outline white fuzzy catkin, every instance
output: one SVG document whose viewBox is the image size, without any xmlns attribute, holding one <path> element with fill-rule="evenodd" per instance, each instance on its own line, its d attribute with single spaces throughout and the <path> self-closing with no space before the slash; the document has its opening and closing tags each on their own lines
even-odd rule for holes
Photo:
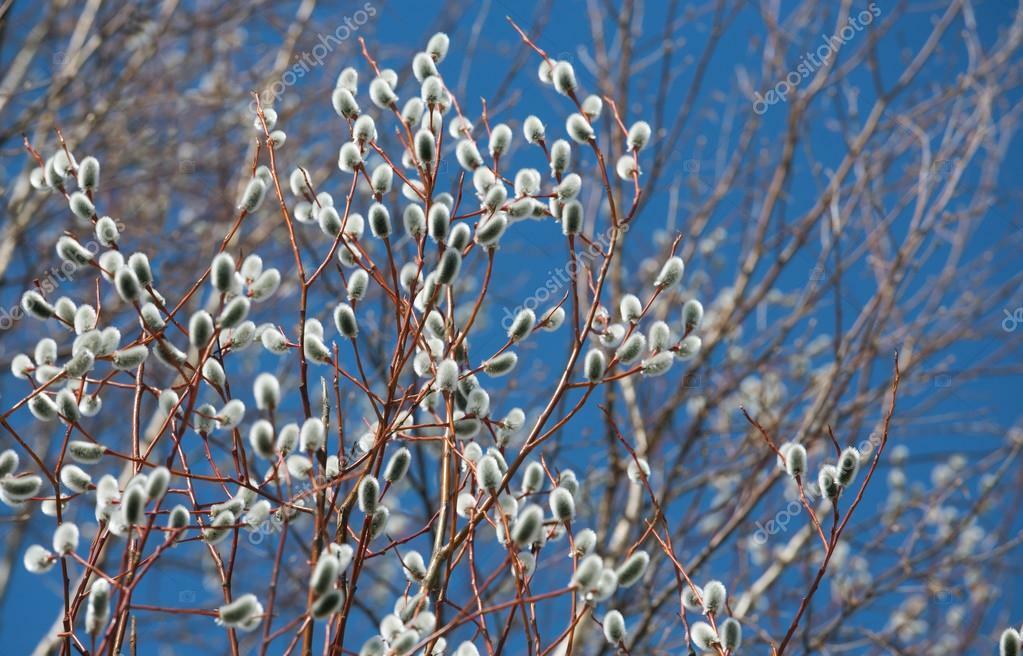
<svg viewBox="0 0 1023 656">
<path fill-rule="evenodd" d="M 597 536 L 595 532 L 591 529 L 584 529 L 577 532 L 573 539 L 574 547 L 576 555 L 582 557 L 589 555 L 596 546 Z"/>
<path fill-rule="evenodd" d="M 503 475 L 496 459 L 491 455 L 486 455 L 476 464 L 476 477 L 478 486 L 493 493 L 500 484 Z"/>
<path fill-rule="evenodd" d="M 525 120 L 523 124 L 523 134 L 527 142 L 531 144 L 539 143 L 545 139 L 545 127 L 539 118 L 533 115 L 529 115 Z"/>
<path fill-rule="evenodd" d="M 514 369 L 518 361 L 518 357 L 516 353 L 512 351 L 507 351 L 489 359 L 483 363 L 483 369 L 489 376 L 496 377 L 502 376 L 508 373 Z"/>
<path fill-rule="evenodd" d="M 403 479 L 407 472 L 411 463 L 411 452 L 406 447 L 401 447 L 393 454 L 385 466 L 383 475 L 385 480 L 391 483 L 397 482 Z"/>
<path fill-rule="evenodd" d="M 572 113 L 566 121 L 566 132 L 576 142 L 582 144 L 587 144 L 594 139 L 594 130 L 584 116 L 578 113 Z"/>
<path fill-rule="evenodd" d="M 79 530 L 76 524 L 69 522 L 64 522 L 58 526 L 54 532 L 52 541 L 54 552 L 62 556 L 69 554 L 77 550 L 79 542 Z"/>
<path fill-rule="evenodd" d="M 664 289 L 673 287 L 680 282 L 684 271 L 684 263 L 681 257 L 673 256 L 666 261 L 654 282 L 655 287 Z"/>
<path fill-rule="evenodd" d="M 510 146 L 513 135 L 511 128 L 507 125 L 502 123 L 496 125 L 491 129 L 489 145 L 489 151 L 492 157 L 497 158 L 507 152 Z"/>
<path fill-rule="evenodd" d="M 733 654 L 735 654 L 741 645 L 742 637 L 742 631 L 741 624 L 733 618 L 729 618 L 721 625 L 720 630 L 723 646 Z"/>
<path fill-rule="evenodd" d="M 645 551 L 637 551 L 624 562 L 616 571 L 619 585 L 626 588 L 630 587 L 641 579 L 646 570 L 650 560 L 649 554 Z"/>
<path fill-rule="evenodd" d="M 688 360 L 698 354 L 702 346 L 702 341 L 698 336 L 690 335 L 680 341 L 675 351 L 677 356 L 683 360 Z"/>
<path fill-rule="evenodd" d="M 244 594 L 233 601 L 219 607 L 217 615 L 217 623 L 227 628 L 238 629 L 245 631 L 250 631 L 256 628 L 261 623 L 264 610 L 262 605 L 254 594 Z"/>
<path fill-rule="evenodd" d="M 839 496 L 841 489 L 838 483 L 838 470 L 832 465 L 825 465 L 819 470 L 818 477 L 818 485 L 821 493 L 831 500 L 835 499 Z"/>
<path fill-rule="evenodd" d="M 1000 656 L 1019 656 L 1021 652 L 1021 638 L 1019 632 L 1012 628 L 1009 628 L 1004 630 L 1000 637 L 999 644 L 1000 652 Z"/>
<path fill-rule="evenodd" d="M 358 504 L 361 511 L 366 514 L 372 514 L 377 508 L 379 503 L 380 487 L 379 483 L 375 477 L 366 475 L 360 483 L 358 489 Z"/>
<path fill-rule="evenodd" d="M 435 62 L 440 63 L 445 57 L 448 51 L 450 41 L 448 35 L 442 32 L 436 32 L 428 41 L 425 51 L 433 58 Z"/>
<path fill-rule="evenodd" d="M 456 249 L 452 248 L 448 248 L 444 252 L 441 257 L 436 273 L 436 282 L 443 285 L 450 284 L 453 282 L 460 272 L 462 260 L 460 252 Z"/>
<path fill-rule="evenodd" d="M 621 344 L 615 352 L 615 356 L 624 364 L 630 364 L 640 357 L 646 345 L 646 337 L 641 333 L 635 332 Z"/>
<path fill-rule="evenodd" d="M 785 468 L 788 475 L 794 478 L 798 476 L 802 477 L 805 474 L 807 466 L 807 450 L 800 444 L 791 444 L 789 448 L 784 452 L 785 458 Z"/>
<path fill-rule="evenodd" d="M 616 610 L 611 610 L 605 614 L 603 622 L 603 631 L 605 638 L 609 644 L 616 645 L 620 644 L 626 638 L 626 629 L 624 619 L 621 613 Z"/>
<path fill-rule="evenodd" d="M 536 323 L 536 317 L 534 312 L 529 309 L 523 309 L 518 312 L 507 332 L 508 337 L 511 342 L 520 342 L 530 335 Z"/>
<path fill-rule="evenodd" d="M 79 467 L 71 464 L 67 464 L 62 467 L 60 473 L 60 480 L 67 488 L 76 493 L 83 493 L 91 487 L 92 483 L 91 476 Z"/>
<path fill-rule="evenodd" d="M 597 580 L 603 568 L 603 559 L 598 555 L 592 554 L 583 558 L 578 564 L 572 579 L 572 584 L 580 588 L 586 589 L 593 585 Z"/>
<path fill-rule="evenodd" d="M 628 149 L 637 151 L 643 149 L 649 142 L 651 134 L 651 127 L 646 121 L 638 121 L 629 128 L 627 136 Z"/>
<path fill-rule="evenodd" d="M 310 578 L 310 588 L 317 597 L 326 593 L 334 584 L 338 576 L 340 569 L 340 563 L 334 556 L 325 552 L 321 554 Z"/>
<path fill-rule="evenodd" d="M 110 216 L 105 216 L 97 220 L 95 227 L 95 233 L 98 241 L 104 246 L 111 247 L 119 240 L 119 231 L 116 223 Z"/>
<path fill-rule="evenodd" d="M 24 553 L 22 562 L 26 570 L 34 574 L 43 574 L 50 570 L 56 562 L 55 557 L 46 549 L 40 545 L 34 544 L 28 547 Z"/>
<path fill-rule="evenodd" d="M 642 375 L 649 377 L 654 377 L 662 375 L 669 371 L 674 361 L 673 355 L 669 352 L 661 352 L 650 357 L 642 361 L 641 366 Z"/>
<path fill-rule="evenodd" d="M 690 627 L 690 638 L 695 646 L 701 650 L 708 650 L 719 641 L 717 633 L 710 625 L 705 622 L 700 621 L 693 623 Z"/>
<path fill-rule="evenodd" d="M 512 527 L 512 539 L 519 548 L 525 548 L 540 540 L 543 529 L 543 511 L 538 505 L 529 505 L 522 511 Z"/>
<path fill-rule="evenodd" d="M 280 384 L 277 378 L 272 374 L 264 372 L 258 375 L 254 381 L 253 392 L 256 403 L 258 409 L 263 410 L 273 409 L 277 406 L 280 400 Z"/>
<path fill-rule="evenodd" d="M 146 493 L 149 500 L 156 501 L 161 500 L 167 492 L 171 478 L 171 473 L 165 466 L 159 466 L 150 473 L 146 483 Z"/>
<path fill-rule="evenodd" d="M 854 447 L 848 447 L 841 452 L 837 466 L 837 477 L 838 483 L 844 487 L 848 487 L 856 477 L 859 470 L 860 462 L 860 452 Z"/>
<path fill-rule="evenodd" d="M 562 231 L 565 236 L 569 236 L 577 234 L 581 231 L 584 216 L 582 204 L 577 200 L 572 200 L 564 204 L 561 210 L 561 217 Z"/>
<path fill-rule="evenodd" d="M 703 586 L 703 609 L 704 613 L 718 613 L 725 607 L 727 594 L 725 586 L 719 581 L 713 580 Z"/>
<path fill-rule="evenodd" d="M 199 310 L 190 317 L 188 327 L 190 344 L 200 350 L 206 347 L 213 335 L 215 329 L 213 320 L 209 313 L 204 310 Z"/>
<path fill-rule="evenodd" d="M 553 68 L 551 77 L 556 90 L 560 93 L 567 95 L 577 88 L 577 84 L 573 67 L 568 61 L 559 61 Z"/>
<path fill-rule="evenodd" d="M 684 305 L 682 311 L 682 319 L 685 332 L 688 333 L 698 328 L 702 320 L 704 312 L 702 304 L 697 299 L 690 299 Z"/>
<path fill-rule="evenodd" d="M 249 433 L 249 441 L 254 451 L 261 457 L 268 460 L 273 458 L 274 452 L 274 437 L 272 424 L 266 420 L 259 420 L 251 426 Z"/>
<path fill-rule="evenodd" d="M 571 492 L 564 488 L 558 487 L 551 491 L 549 499 L 549 505 L 555 518 L 562 522 L 568 522 L 573 520 L 575 515 L 575 501 Z"/>
<path fill-rule="evenodd" d="M 310 417 L 304 421 L 300 430 L 300 450 L 310 452 L 314 452 L 324 447 L 326 438 L 326 429 L 322 420 L 317 417 Z"/>
<path fill-rule="evenodd" d="M 216 290 L 222 293 L 229 292 L 234 282 L 235 266 L 235 262 L 231 255 L 227 253 L 220 253 L 212 259 L 210 277 L 211 283 Z"/>
<path fill-rule="evenodd" d="M 340 335 L 350 339 L 355 337 L 358 333 L 358 325 L 354 311 L 351 306 L 346 303 L 341 303 L 336 306 L 333 314 L 335 325 Z"/>
<path fill-rule="evenodd" d="M 98 636 L 109 621 L 110 613 L 110 584 L 106 579 L 98 578 L 93 581 L 87 603 L 85 624 L 86 632 L 92 636 Z"/>
<path fill-rule="evenodd" d="M 604 371 L 606 367 L 606 359 L 602 351 L 596 349 L 592 349 L 585 355 L 584 368 L 584 377 L 591 383 L 597 383 L 602 379 Z"/>
</svg>

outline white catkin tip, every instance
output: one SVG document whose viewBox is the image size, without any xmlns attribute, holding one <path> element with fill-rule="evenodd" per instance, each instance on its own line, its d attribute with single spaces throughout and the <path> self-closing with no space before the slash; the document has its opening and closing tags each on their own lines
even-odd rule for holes
<svg viewBox="0 0 1023 656">
<path fill-rule="evenodd" d="M 310 579 L 310 588 L 317 597 L 326 593 L 334 584 L 338 576 L 340 569 L 340 563 L 334 556 L 324 552 L 320 557 L 314 569 Z"/>
<path fill-rule="evenodd" d="M 441 62 L 445 58 L 448 51 L 450 41 L 448 35 L 442 32 L 437 32 L 428 41 L 425 51 L 437 62 Z"/>
<path fill-rule="evenodd" d="M 742 637 L 742 631 L 741 624 L 733 618 L 729 618 L 720 626 L 720 631 L 724 647 L 734 654 L 738 650 L 741 645 Z"/>
<path fill-rule="evenodd" d="M 621 613 L 616 610 L 611 610 L 604 615 L 603 628 L 604 635 L 609 644 L 617 645 L 623 641 L 626 635 L 626 629 L 624 619 Z"/>
<path fill-rule="evenodd" d="M 209 313 L 204 310 L 199 310 L 190 317 L 189 324 L 189 340 L 192 345 L 199 349 L 204 349 L 211 339 L 214 332 L 214 323 L 212 318 Z"/>
<path fill-rule="evenodd" d="M 703 588 L 703 607 L 704 613 L 718 613 L 725 607 L 727 594 L 725 586 L 719 581 L 714 580 L 707 583 Z"/>
<path fill-rule="evenodd" d="M 359 485 L 358 490 L 358 504 L 361 511 L 366 514 L 371 514 L 377 509 L 379 501 L 380 489 L 379 481 L 372 476 L 366 476 Z"/>
<path fill-rule="evenodd" d="M 418 581 L 423 579 L 427 572 L 425 562 L 422 555 L 416 551 L 409 551 L 403 556 L 402 561 L 405 572 L 405 576 L 411 581 Z"/>
<path fill-rule="evenodd" d="M 597 580 L 603 568 L 603 560 L 599 555 L 591 554 L 582 559 L 577 566 L 572 580 L 573 584 L 582 589 L 586 589 L 592 586 Z"/>
<path fill-rule="evenodd" d="M 641 150 L 648 144 L 651 134 L 651 128 L 649 124 L 644 121 L 638 121 L 631 126 L 628 132 L 627 141 L 629 150 Z"/>
<path fill-rule="evenodd" d="M 403 479 L 409 468 L 411 461 L 411 452 L 406 447 L 401 447 L 393 454 L 384 469 L 384 479 L 391 483 L 397 482 Z"/>
<path fill-rule="evenodd" d="M 588 144 L 594 137 L 594 130 L 585 117 L 578 113 L 572 113 L 566 121 L 566 132 L 576 142 L 582 144 Z"/>
<path fill-rule="evenodd" d="M 591 529 L 584 529 L 576 533 L 573 540 L 576 555 L 582 557 L 587 556 L 592 552 L 596 545 L 597 537 L 595 532 Z"/>
<path fill-rule="evenodd" d="M 310 452 L 314 452 L 324 447 L 326 436 L 326 429 L 322 420 L 317 417 L 311 417 L 304 421 L 300 430 L 300 450 Z"/>
<path fill-rule="evenodd" d="M 620 157 L 617 161 L 615 167 L 616 173 L 620 179 L 627 181 L 633 180 L 635 174 L 639 172 L 638 166 L 634 157 L 628 154 Z"/>
<path fill-rule="evenodd" d="M 600 116 L 603 105 L 603 101 L 599 96 L 591 94 L 585 98 L 581 104 L 583 114 L 592 122 L 597 120 Z"/>
<path fill-rule="evenodd" d="M 57 527 L 53 536 L 53 548 L 56 553 L 60 555 L 66 555 L 77 550 L 79 542 L 79 530 L 76 524 L 69 522 L 64 522 Z"/>
<path fill-rule="evenodd" d="M 8 449 L 0 453 L 0 479 L 3 479 L 14 472 L 17 469 L 20 459 L 17 453 L 11 449 Z"/>
<path fill-rule="evenodd" d="M 533 494 L 542 488 L 545 473 L 543 467 L 537 462 L 533 461 L 528 464 L 525 469 L 521 486 L 521 490 L 523 494 Z"/>
<path fill-rule="evenodd" d="M 501 483 L 502 473 L 497 461 L 492 455 L 486 455 L 476 464 L 476 477 L 479 487 L 492 492 L 496 490 Z"/>
<path fill-rule="evenodd" d="M 676 354 L 680 359 L 685 360 L 690 359 L 699 353 L 702 346 L 702 340 L 698 337 L 694 335 L 690 335 L 680 341 L 676 350 Z"/>
<path fill-rule="evenodd" d="M 649 377 L 655 377 L 667 373 L 673 364 L 674 358 L 670 352 L 661 352 L 642 361 L 641 366 L 642 375 Z"/>
<path fill-rule="evenodd" d="M 558 92 L 566 95 L 577 88 L 577 84 L 573 67 L 568 61 L 561 61 L 554 66 L 552 72 L 552 78 L 555 88 Z"/>
<path fill-rule="evenodd" d="M 564 488 L 559 487 L 551 491 L 549 503 L 552 513 L 556 519 L 562 522 L 567 522 L 573 520 L 575 516 L 575 503 L 574 498 L 571 492 Z"/>
<path fill-rule="evenodd" d="M 543 530 L 543 511 L 538 505 L 528 505 L 521 513 L 512 527 L 512 538 L 519 548 L 526 548 L 541 539 L 541 534 Z"/>
<path fill-rule="evenodd" d="M 514 369 L 518 361 L 518 357 L 516 353 L 512 351 L 507 351 L 489 359 L 483 363 L 483 368 L 484 372 L 493 377 L 497 377 L 505 375 Z"/>
<path fill-rule="evenodd" d="M 280 385 L 278 380 L 273 374 L 267 373 L 261 373 L 255 378 L 253 391 L 258 409 L 263 410 L 273 409 L 277 406 L 280 400 Z"/>
<path fill-rule="evenodd" d="M 68 464 L 63 466 L 60 473 L 60 480 L 68 489 L 76 493 L 83 493 L 91 487 L 92 480 L 90 475 L 79 467 L 75 465 Z"/>
<path fill-rule="evenodd" d="M 702 320 L 704 311 L 702 304 L 697 299 L 691 299 L 683 305 L 682 316 L 683 324 L 684 328 L 687 333 L 698 328 Z"/>
<path fill-rule="evenodd" d="M 355 337 L 358 332 L 358 326 L 354 311 L 351 306 L 346 303 L 341 303 L 336 306 L 334 313 L 334 319 L 335 325 L 340 335 L 350 339 Z"/>
<path fill-rule="evenodd" d="M 445 285 L 453 282 L 460 272 L 462 260 L 460 252 L 456 249 L 452 248 L 448 248 L 444 252 L 441 257 L 437 270 L 436 282 L 439 284 Z"/>
<path fill-rule="evenodd" d="M 34 544 L 28 547 L 23 556 L 23 564 L 26 570 L 34 574 L 41 574 L 47 572 L 52 568 L 56 561 L 53 555 L 46 549 L 40 545 Z"/>
<path fill-rule="evenodd" d="M 629 587 L 638 582 L 645 572 L 650 560 L 649 554 L 644 551 L 637 551 L 631 556 L 617 569 L 618 583 L 623 587 Z"/>
<path fill-rule="evenodd" d="M 171 477 L 170 471 L 165 467 L 159 466 L 150 473 L 146 483 L 146 494 L 149 499 L 155 501 L 162 499 L 168 490 Z"/>
<path fill-rule="evenodd" d="M 69 205 L 71 210 L 76 216 L 84 221 L 90 220 L 95 214 L 95 208 L 93 204 L 85 194 L 77 190 L 69 196 Z"/>
<path fill-rule="evenodd" d="M 695 646 L 702 650 L 707 650 L 711 649 L 713 644 L 717 643 L 719 639 L 715 630 L 707 623 L 700 621 L 692 624 L 690 628 L 690 638 Z"/>
<path fill-rule="evenodd" d="M 1000 651 L 1000 656 L 1019 656 L 1021 652 L 1021 640 L 1020 633 L 1013 628 L 1009 628 L 1004 630 L 1000 637 L 999 643 Z"/>
<path fill-rule="evenodd" d="M 785 456 L 785 468 L 788 475 L 793 477 L 805 475 L 807 464 L 807 450 L 800 444 L 790 444 L 787 450 L 782 452 Z"/>
<path fill-rule="evenodd" d="M 106 579 L 98 578 L 93 582 L 87 604 L 85 627 L 88 634 L 96 637 L 108 623 L 110 614 L 110 584 Z"/>
<path fill-rule="evenodd" d="M 838 473 L 837 477 L 839 484 L 844 487 L 848 487 L 856 477 L 860 464 L 860 452 L 854 447 L 847 447 L 840 455 L 837 466 Z"/>
<path fill-rule="evenodd" d="M 235 262 L 232 256 L 227 253 L 221 253 L 213 258 L 211 265 L 211 272 L 210 277 L 211 283 L 216 290 L 222 293 L 230 291 L 234 281 L 235 267 Z"/>
<path fill-rule="evenodd" d="M 221 606 L 218 610 L 217 623 L 226 628 L 239 629 L 245 631 L 250 631 L 254 629 L 261 623 L 264 610 L 262 605 L 254 594 L 245 594 L 228 604 Z"/>
<path fill-rule="evenodd" d="M 569 236 L 577 234 L 581 231 L 583 220 L 583 205 L 577 200 L 571 200 L 564 204 L 561 210 L 561 215 L 562 231 L 564 235 Z"/>
<path fill-rule="evenodd" d="M 597 383 L 602 379 L 604 371 L 606 367 L 606 358 L 601 350 L 591 349 L 586 355 L 584 363 L 584 374 L 587 380 L 591 383 Z"/>
<path fill-rule="evenodd" d="M 536 321 L 535 313 L 529 309 L 523 309 L 517 313 L 507 333 L 509 338 L 513 342 L 520 342 L 530 335 L 535 325 Z"/>
<path fill-rule="evenodd" d="M 684 263 L 681 257 L 673 256 L 666 261 L 654 282 L 655 287 L 660 288 L 669 288 L 673 287 L 680 282 L 684 271 Z"/>
</svg>

